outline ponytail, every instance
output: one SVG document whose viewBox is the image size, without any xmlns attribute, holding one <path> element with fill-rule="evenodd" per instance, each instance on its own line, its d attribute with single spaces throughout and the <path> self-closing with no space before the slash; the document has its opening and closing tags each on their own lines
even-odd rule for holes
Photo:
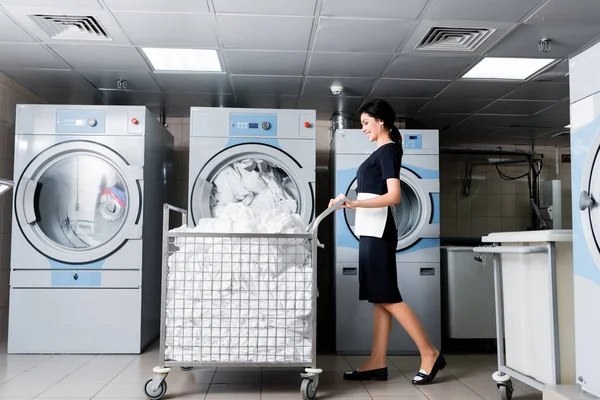
<svg viewBox="0 0 600 400">
<path fill-rule="evenodd" d="M 399 129 L 394 125 L 393 124 L 390 130 L 390 139 L 397 145 L 402 149 L 402 138 Z"/>
</svg>

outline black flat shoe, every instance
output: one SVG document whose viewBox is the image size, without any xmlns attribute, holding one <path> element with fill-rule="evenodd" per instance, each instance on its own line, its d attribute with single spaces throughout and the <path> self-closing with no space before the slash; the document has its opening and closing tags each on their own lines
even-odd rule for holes
<svg viewBox="0 0 600 400">
<path fill-rule="evenodd" d="M 428 375 L 424 370 L 420 370 L 414 378 L 413 377 L 412 383 L 415 385 L 425 385 L 431 383 L 435 378 L 438 372 L 446 367 L 446 361 L 441 352 L 438 356 L 430 373 Z"/>
<path fill-rule="evenodd" d="M 364 371 L 360 371 L 356 370 L 351 372 L 345 372 L 343 376 L 345 380 L 358 381 L 376 380 L 377 381 L 388 381 L 388 372 L 387 367 L 385 368 Z"/>
</svg>

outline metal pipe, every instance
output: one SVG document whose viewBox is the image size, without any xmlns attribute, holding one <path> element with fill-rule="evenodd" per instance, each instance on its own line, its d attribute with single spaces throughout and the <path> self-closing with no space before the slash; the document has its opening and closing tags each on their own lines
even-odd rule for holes
<svg viewBox="0 0 600 400">
<path fill-rule="evenodd" d="M 511 151 L 499 150 L 473 149 L 449 148 L 440 148 L 440 154 L 463 154 L 486 155 L 495 155 L 532 157 L 542 157 L 542 154 L 530 152 Z"/>
</svg>

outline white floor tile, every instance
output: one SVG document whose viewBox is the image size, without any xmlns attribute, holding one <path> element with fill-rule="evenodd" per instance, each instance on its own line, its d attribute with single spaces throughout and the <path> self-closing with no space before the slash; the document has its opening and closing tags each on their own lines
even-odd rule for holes
<svg viewBox="0 0 600 400">
<path fill-rule="evenodd" d="M 90 398 L 97 394 L 106 384 L 89 382 L 87 383 L 76 383 L 72 384 L 66 383 L 59 383 L 53 386 L 39 396 L 39 398 Z"/>
</svg>

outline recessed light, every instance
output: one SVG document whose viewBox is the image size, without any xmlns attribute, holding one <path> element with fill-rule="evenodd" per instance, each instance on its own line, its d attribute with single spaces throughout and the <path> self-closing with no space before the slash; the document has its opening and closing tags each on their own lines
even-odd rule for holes
<svg viewBox="0 0 600 400">
<path fill-rule="evenodd" d="M 526 79 L 556 60 L 552 59 L 530 58 L 505 58 L 489 57 L 484 59 L 464 75 L 463 78 L 470 79 L 495 79 L 518 80 L 522 80 Z"/>
<path fill-rule="evenodd" d="M 155 71 L 183 71 L 206 72 L 222 72 L 222 68 L 216 50 L 190 49 L 154 48 L 142 48 Z"/>
</svg>

